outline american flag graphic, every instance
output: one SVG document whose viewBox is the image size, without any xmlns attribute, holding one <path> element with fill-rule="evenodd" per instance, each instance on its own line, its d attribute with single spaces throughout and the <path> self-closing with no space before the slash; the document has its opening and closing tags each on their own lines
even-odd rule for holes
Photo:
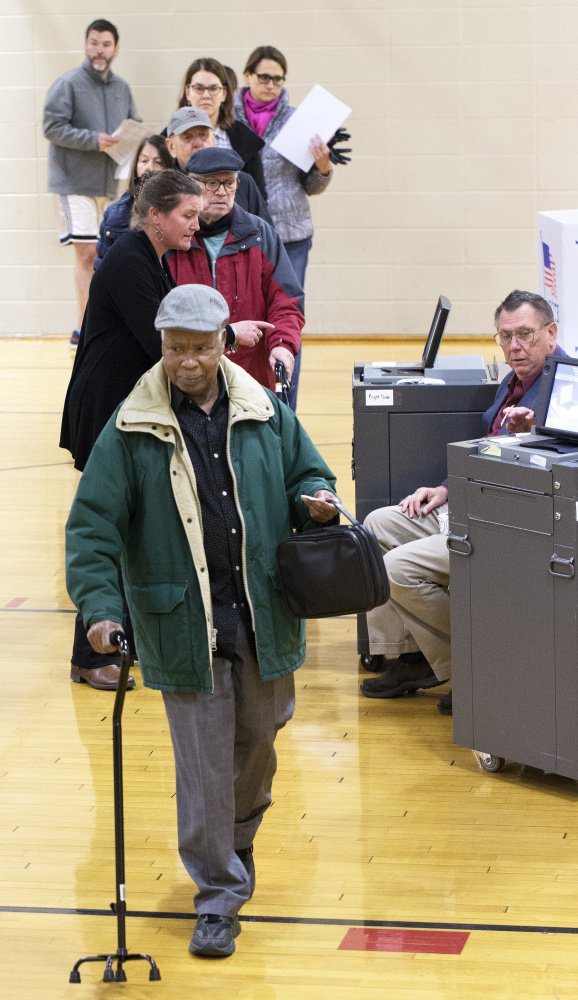
<svg viewBox="0 0 578 1000">
<path fill-rule="evenodd" d="M 542 241 L 544 280 L 545 288 L 549 290 L 554 297 L 557 298 L 556 265 L 548 244 Z"/>
</svg>

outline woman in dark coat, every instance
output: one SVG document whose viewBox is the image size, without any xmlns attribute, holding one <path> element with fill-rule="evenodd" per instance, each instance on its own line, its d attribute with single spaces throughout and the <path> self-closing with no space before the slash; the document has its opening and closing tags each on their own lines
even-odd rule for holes
<svg viewBox="0 0 578 1000">
<path fill-rule="evenodd" d="M 76 469 L 83 470 L 95 440 L 116 407 L 132 389 L 140 376 L 161 358 L 160 337 L 153 324 L 161 300 L 175 284 L 161 257 L 170 249 L 188 250 L 192 237 L 199 227 L 198 216 L 201 205 L 201 187 L 197 182 L 176 170 L 167 170 L 147 178 L 135 202 L 131 231 L 118 239 L 110 249 L 92 279 L 77 352 L 64 406 L 60 445 L 71 452 Z"/>
<path fill-rule="evenodd" d="M 229 76 L 225 68 L 218 60 L 208 57 L 195 59 L 188 68 L 185 75 L 178 104 L 179 108 L 187 106 L 199 107 L 207 113 L 215 130 L 216 145 L 232 148 L 244 162 L 243 171 L 251 175 L 265 199 L 267 195 L 264 175 L 260 152 L 265 142 L 245 124 L 235 120 L 233 109 L 233 94 Z"/>
<path fill-rule="evenodd" d="M 130 232 L 119 238 L 109 250 L 92 279 L 77 352 L 64 406 L 60 446 L 71 451 L 76 469 L 84 468 L 96 439 L 120 402 L 126 397 L 142 374 L 161 358 L 161 341 L 153 323 L 161 301 L 175 284 L 161 257 L 168 250 L 187 250 L 199 225 L 198 217 L 202 204 L 200 184 L 179 171 L 166 170 L 144 179 L 135 201 Z M 81 616 L 77 615 L 71 665 L 71 680 L 87 683 L 100 690 L 116 690 L 119 673 L 118 657 L 94 653 L 88 640 Z M 131 677 L 128 687 L 135 687 Z"/>
</svg>

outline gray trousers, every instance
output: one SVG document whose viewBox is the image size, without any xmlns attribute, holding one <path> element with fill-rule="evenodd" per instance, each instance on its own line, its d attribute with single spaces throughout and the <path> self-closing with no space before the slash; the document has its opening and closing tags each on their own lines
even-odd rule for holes
<svg viewBox="0 0 578 1000">
<path fill-rule="evenodd" d="M 445 681 L 451 677 L 451 652 L 449 578 L 449 555 L 446 542 L 446 535 L 440 532 L 440 524 L 437 511 L 421 517 L 411 519 L 396 505 L 375 510 L 368 515 L 363 523 L 374 532 L 384 553 L 384 561 L 389 577 L 391 597 L 389 602 L 367 613 L 367 621 L 370 653 L 394 658 L 403 653 L 420 650 L 427 659 L 439 681 Z M 445 504 L 438 512 L 448 510 Z"/>
<path fill-rule="evenodd" d="M 263 681 L 244 629 L 240 627 L 233 660 L 215 657 L 213 661 L 214 694 L 185 694 L 163 693 L 175 758 L 179 853 L 186 869 L 198 888 L 195 898 L 195 912 L 234 916 L 250 897 L 249 879 L 245 867 L 234 851 L 251 846 L 265 811 L 271 803 L 271 788 L 277 761 L 273 744 L 277 733 L 291 718 L 294 710 L 294 680 L 292 675 L 277 680 Z"/>
</svg>

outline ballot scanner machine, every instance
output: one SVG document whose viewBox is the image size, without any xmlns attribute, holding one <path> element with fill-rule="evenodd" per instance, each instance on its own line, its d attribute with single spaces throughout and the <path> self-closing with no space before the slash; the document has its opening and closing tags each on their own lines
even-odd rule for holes
<svg viewBox="0 0 578 1000">
<path fill-rule="evenodd" d="M 353 420 L 352 473 L 355 489 L 356 515 L 361 522 L 373 509 L 396 503 L 420 485 L 437 485 L 447 477 L 447 442 L 477 437 L 484 432 L 482 416 L 495 400 L 497 369 L 490 370 L 481 357 L 464 355 L 437 355 L 451 305 L 445 296 L 439 297 L 420 362 L 387 362 L 355 363 L 353 377 Z M 366 666 L 370 663 L 365 614 L 358 617 L 358 649 Z"/>
<path fill-rule="evenodd" d="M 578 360 L 547 357 L 536 407 L 537 433 L 454 443 L 448 446 L 450 587 L 452 637 L 453 734 L 457 743 L 478 751 L 481 765 L 488 771 L 500 770 L 508 759 L 572 778 L 578 779 L 578 580 L 575 572 L 578 537 Z"/>
</svg>

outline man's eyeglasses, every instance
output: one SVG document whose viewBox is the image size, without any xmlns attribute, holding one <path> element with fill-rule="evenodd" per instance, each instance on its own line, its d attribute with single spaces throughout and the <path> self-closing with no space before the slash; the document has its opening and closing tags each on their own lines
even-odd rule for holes
<svg viewBox="0 0 578 1000">
<path fill-rule="evenodd" d="M 216 96 L 220 92 L 223 90 L 223 86 L 217 85 L 203 86 L 199 84 L 189 84 L 187 89 L 191 89 L 196 95 L 200 97 L 206 92 L 212 97 Z"/>
<path fill-rule="evenodd" d="M 536 329 L 530 329 L 524 328 L 513 332 L 505 331 L 499 331 L 494 335 L 494 339 L 497 344 L 502 347 L 510 347 L 513 337 L 521 344 L 530 345 L 534 342 L 536 336 L 542 329 L 546 329 L 550 324 L 545 324 L 541 327 Z"/>
<path fill-rule="evenodd" d="M 210 176 L 208 177 L 196 177 L 197 180 L 202 183 L 207 190 L 212 193 L 216 193 L 221 187 L 225 190 L 230 192 L 236 189 L 238 185 L 237 177 L 232 177 L 222 180 Z"/>
<path fill-rule="evenodd" d="M 266 84 L 273 83 L 275 87 L 280 87 L 285 81 L 286 77 L 279 75 L 273 76 L 269 74 L 265 73 L 256 73 L 257 78 L 261 84 Z"/>
</svg>

